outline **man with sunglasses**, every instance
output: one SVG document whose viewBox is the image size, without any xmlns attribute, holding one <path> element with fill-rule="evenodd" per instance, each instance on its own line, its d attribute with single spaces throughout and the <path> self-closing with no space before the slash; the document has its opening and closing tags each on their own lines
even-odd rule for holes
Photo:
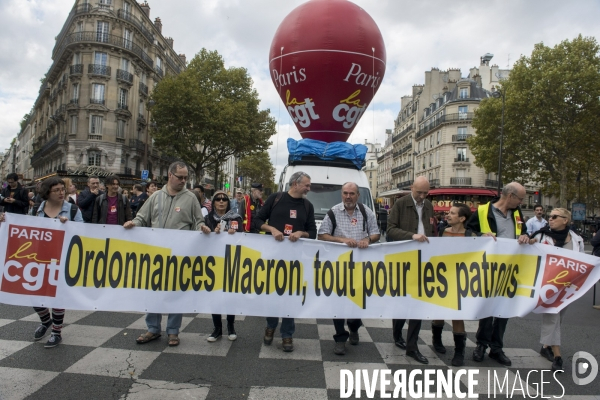
<svg viewBox="0 0 600 400">
<path fill-rule="evenodd" d="M 200 230 L 204 233 L 210 233 L 210 229 L 205 224 L 200 205 L 195 195 L 185 187 L 188 177 L 188 169 L 185 163 L 177 160 L 168 167 L 168 183 L 148 198 L 133 220 L 127 222 L 123 225 L 126 230 L 135 227 L 149 227 L 163 229 Z M 143 344 L 160 338 L 162 314 L 158 313 L 147 313 L 146 320 L 148 331 L 137 338 L 136 343 Z M 167 322 L 166 332 L 168 336 L 168 345 L 172 347 L 179 345 L 180 341 L 178 336 L 182 320 L 182 314 L 169 314 Z"/>
<path fill-rule="evenodd" d="M 467 224 L 467 228 L 471 230 L 479 236 L 490 236 L 495 239 L 500 238 L 517 239 L 519 244 L 529 243 L 526 224 L 524 224 L 520 205 L 526 196 L 525 188 L 517 182 L 511 182 L 503 188 L 500 197 L 478 207 L 478 211 L 472 215 Z M 508 318 L 488 317 L 480 320 L 476 336 L 477 346 L 473 353 L 473 360 L 477 362 L 483 361 L 487 347 L 490 347 L 489 357 L 506 366 L 511 366 L 512 362 L 503 352 L 503 338 L 508 320 Z"/>
</svg>

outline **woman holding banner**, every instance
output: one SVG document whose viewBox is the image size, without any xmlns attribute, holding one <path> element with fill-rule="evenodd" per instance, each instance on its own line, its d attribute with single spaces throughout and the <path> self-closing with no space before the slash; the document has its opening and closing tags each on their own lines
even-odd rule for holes
<svg viewBox="0 0 600 400">
<path fill-rule="evenodd" d="M 561 208 L 554 208 L 549 216 L 547 225 L 531 235 L 530 244 L 536 243 L 545 244 L 584 253 L 584 242 L 582 238 L 569 228 L 571 220 L 571 214 L 567 209 Z M 560 353 L 561 333 L 560 326 L 567 308 L 566 306 L 557 314 L 543 313 L 542 318 L 541 336 L 540 341 L 543 346 L 539 353 L 552 362 L 552 371 L 563 371 L 563 361 Z"/>
<path fill-rule="evenodd" d="M 65 200 L 66 196 L 66 191 L 65 182 L 61 179 L 57 177 L 52 177 L 43 181 L 39 191 L 43 201 L 37 211 L 37 216 L 39 217 L 59 219 L 63 224 L 68 221 L 83 222 L 83 218 L 81 212 L 77 206 Z M 33 307 L 41 319 L 41 324 L 34 333 L 34 340 L 37 341 L 44 337 L 48 329 L 51 325 L 51 335 L 44 347 L 49 348 L 56 347 L 62 340 L 61 334 L 65 310 L 61 309 L 53 308 L 51 312 L 48 308 L 40 307 Z"/>
<path fill-rule="evenodd" d="M 243 222 L 241 216 L 231 209 L 231 203 L 227 194 L 223 191 L 219 190 L 213 196 L 211 206 L 211 210 L 205 218 L 206 225 L 214 232 L 218 234 L 222 231 L 226 231 L 230 234 L 244 231 Z M 220 314 L 212 314 L 214 326 L 214 332 L 206 339 L 210 342 L 214 342 L 222 336 L 222 322 Z M 227 315 L 227 319 L 228 339 L 232 341 L 237 340 L 237 335 L 234 328 L 235 315 Z"/>
<path fill-rule="evenodd" d="M 446 220 L 448 225 L 440 230 L 438 233 L 440 237 L 466 237 L 477 236 L 470 230 L 465 228 L 466 221 L 471 217 L 471 210 L 467 205 L 460 203 L 455 203 L 450 210 Z M 464 322 L 463 320 L 453 320 L 452 323 L 455 346 L 455 352 L 452 361 L 452 366 L 463 366 L 466 343 L 466 336 Z M 446 350 L 442 343 L 441 335 L 444 324 L 443 320 L 432 321 L 433 345 L 435 350 L 445 354 Z"/>
</svg>

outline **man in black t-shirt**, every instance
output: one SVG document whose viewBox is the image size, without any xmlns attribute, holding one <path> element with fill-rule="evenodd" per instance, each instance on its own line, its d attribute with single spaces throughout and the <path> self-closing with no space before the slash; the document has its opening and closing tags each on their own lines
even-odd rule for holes
<svg viewBox="0 0 600 400">
<path fill-rule="evenodd" d="M 29 200 L 27 192 L 18 181 L 19 177 L 16 173 L 9 173 L 6 179 L 7 183 L 7 187 L 2 190 L 0 204 L 5 207 L 6 212 L 18 214 L 26 214 L 29 206 Z"/>
<path fill-rule="evenodd" d="M 261 208 L 252 224 L 253 228 L 261 230 L 273 236 L 276 241 L 283 241 L 286 236 L 292 243 L 301 238 L 315 239 L 317 232 L 314 214 L 314 207 L 305 197 L 310 190 L 311 181 L 309 176 L 304 172 L 298 171 L 290 177 L 288 192 L 272 194 Z M 288 352 L 293 351 L 293 341 L 292 336 L 295 330 L 294 318 L 282 318 L 281 332 L 283 343 L 283 351 Z M 279 317 L 268 317 L 264 338 L 264 343 L 268 345 L 272 344 L 274 332 L 279 322 Z"/>
</svg>

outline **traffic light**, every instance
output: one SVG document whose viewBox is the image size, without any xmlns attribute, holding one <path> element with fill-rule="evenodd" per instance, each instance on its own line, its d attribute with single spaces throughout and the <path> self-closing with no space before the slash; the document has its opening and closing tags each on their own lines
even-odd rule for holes
<svg viewBox="0 0 600 400">
<path fill-rule="evenodd" d="M 535 191 L 534 194 L 534 203 L 537 204 L 542 204 L 542 196 L 541 191 Z"/>
</svg>

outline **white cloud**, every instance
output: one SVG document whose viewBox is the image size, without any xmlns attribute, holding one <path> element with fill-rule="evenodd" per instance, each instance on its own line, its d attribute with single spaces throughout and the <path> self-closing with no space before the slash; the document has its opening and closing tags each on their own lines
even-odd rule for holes
<svg viewBox="0 0 600 400">
<path fill-rule="evenodd" d="M 383 142 L 385 129 L 392 127 L 399 110 L 401 97 L 411 93 L 413 84 L 423 84 L 424 72 L 432 67 L 443 69 L 459 67 L 465 76 L 469 68 L 478 65 L 480 56 L 488 52 L 496 54 L 492 62 L 504 67 L 515 62 L 521 54 L 530 54 L 535 43 L 544 42 L 547 46 L 581 35 L 600 37 L 600 27 L 596 20 L 600 12 L 600 2 L 577 3 L 552 0 L 474 2 L 465 0 L 451 2 L 436 0 L 416 2 L 388 0 L 355 0 L 357 4 L 366 10 L 378 24 L 384 38 L 387 54 L 387 71 L 379 91 L 374 99 L 375 119 L 374 128 L 372 109 L 367 110 L 351 137 L 352 143 L 364 143 L 365 139 Z M 279 172 L 287 160 L 286 140 L 288 136 L 300 139 L 271 82 L 268 69 L 268 54 L 272 39 L 283 17 L 305 1 L 247 0 L 149 0 L 152 19 L 160 17 L 163 24 L 163 34 L 174 38 L 175 51 L 186 54 L 189 61 L 202 47 L 219 51 L 228 65 L 248 68 L 261 99 L 261 107 L 270 109 L 273 116 L 280 119 L 278 140 L 270 152 L 273 163 L 277 159 Z M 59 33 L 73 4 L 73 0 L 1 0 L 0 5 L 0 82 L 0 149 L 6 148 L 19 129 L 19 120 L 29 111 L 37 97 L 40 79 L 52 63 L 51 56 L 55 36 Z"/>
</svg>

